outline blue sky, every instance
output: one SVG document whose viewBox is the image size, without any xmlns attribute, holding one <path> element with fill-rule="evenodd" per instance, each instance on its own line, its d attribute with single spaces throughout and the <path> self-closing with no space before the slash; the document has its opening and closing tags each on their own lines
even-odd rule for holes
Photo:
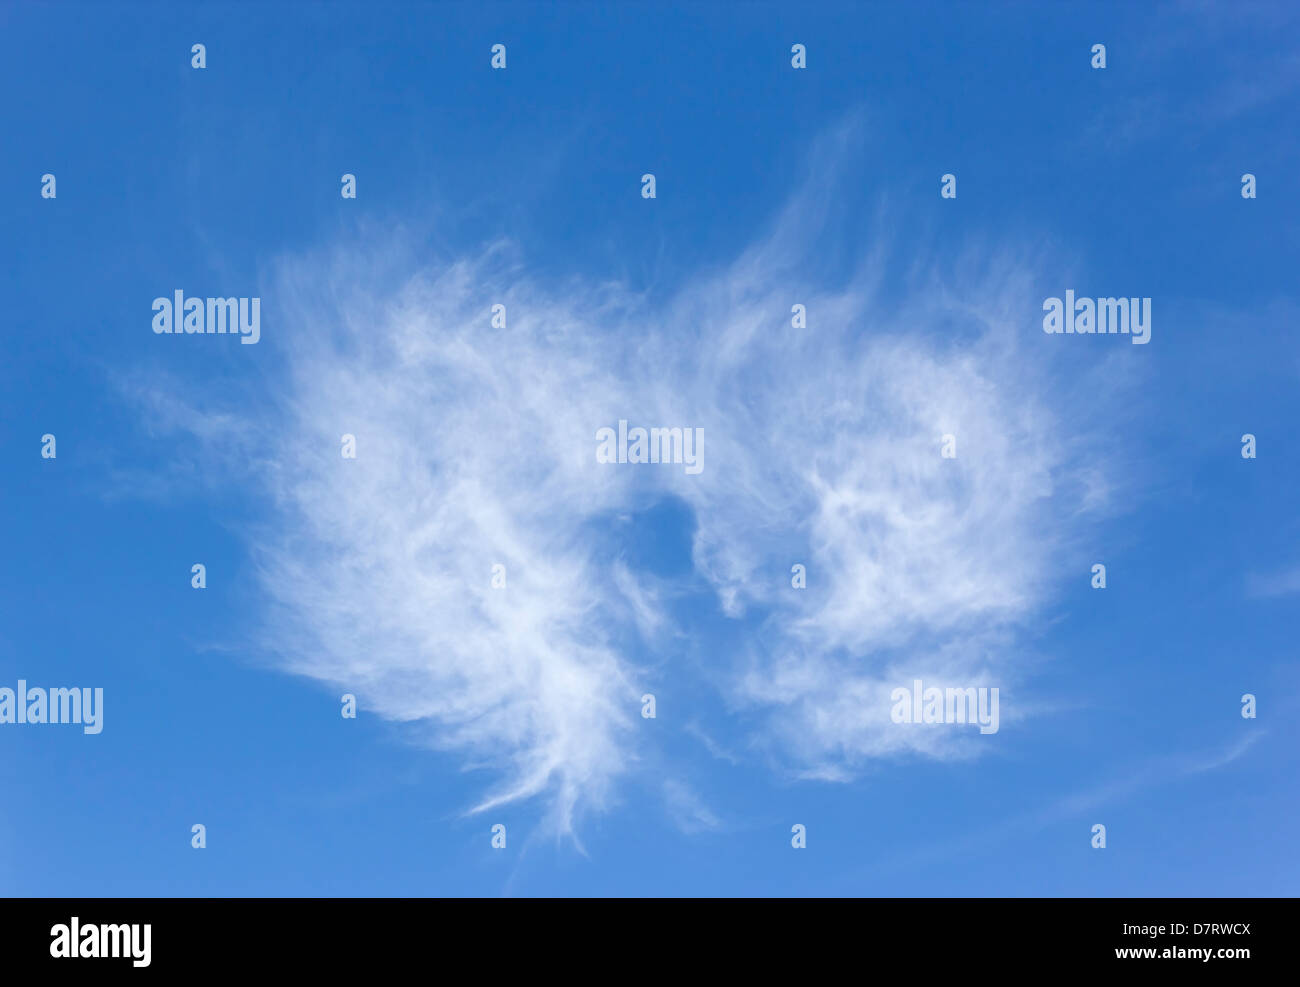
<svg viewBox="0 0 1300 987">
<path fill-rule="evenodd" d="M 0 11 L 7 320 L 0 386 L 4 561 L 0 571 L 0 686 L 103 687 L 105 728 L 0 723 L 0 890 L 16 895 L 1294 895 L 1300 585 L 1297 300 L 1297 14 L 1291 5 L 346 5 L 306 4 L 7 5 Z M 152 301 L 174 292 L 261 298 L 261 341 L 152 333 Z M 889 692 L 916 679 L 1000 690 L 1000 729 L 892 723 Z M 1065 293 L 1152 298 L 1152 340 L 1044 334 L 1042 304 Z M 618 423 L 703 428 L 705 470 L 595 462 L 595 431 Z M 344 691 L 359 697 L 356 720 L 339 715 Z M 507 45 L 507 68 L 489 67 L 492 44 Z M 357 176 L 357 199 L 340 197 L 342 174 Z"/>
</svg>

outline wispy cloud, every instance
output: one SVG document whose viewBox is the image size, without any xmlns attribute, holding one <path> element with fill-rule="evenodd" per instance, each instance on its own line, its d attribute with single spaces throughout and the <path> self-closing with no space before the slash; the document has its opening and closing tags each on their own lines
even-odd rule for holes
<svg viewBox="0 0 1300 987">
<path fill-rule="evenodd" d="M 688 786 L 676 779 L 667 779 L 663 785 L 663 793 L 667 809 L 671 819 L 680 830 L 687 833 L 695 833 L 705 831 L 714 831 L 722 828 L 723 823 L 700 799 Z"/>
<path fill-rule="evenodd" d="M 1300 592 L 1300 567 L 1269 574 L 1254 574 L 1247 578 L 1247 591 L 1249 595 L 1257 597 L 1272 597 L 1292 595 Z"/>
<path fill-rule="evenodd" d="M 561 831 L 612 798 L 614 781 L 639 761 L 641 665 L 666 623 L 662 584 L 628 568 L 599 520 L 671 494 L 695 513 L 694 565 L 735 625 L 735 653 L 717 658 L 728 701 L 760 712 L 761 744 L 804 776 L 849 779 L 866 759 L 907 752 L 960 757 L 971 749 L 947 732 L 900 729 L 888 720 L 890 689 L 918 675 L 935 684 L 1010 685 L 1023 673 L 1016 635 L 1051 596 L 1056 561 L 1090 513 L 1106 505 L 1107 465 L 1089 428 L 1057 411 L 1082 392 L 1094 403 L 1109 385 L 1055 372 L 1053 351 L 1028 320 L 1037 309 L 1031 258 L 976 249 L 959 267 L 912 265 L 903 283 L 887 283 L 879 246 L 841 283 L 795 290 L 815 282 L 817 231 L 836 211 L 847 137 L 839 132 L 813 156 L 813 174 L 766 236 L 723 270 L 683 285 L 664 305 L 652 306 L 615 284 L 539 285 L 507 244 L 494 244 L 475 256 L 428 263 L 394 234 L 283 262 L 263 294 L 275 300 L 276 328 L 263 337 L 285 363 L 275 397 L 231 420 L 168 414 L 166 419 L 238 457 L 261 449 L 260 465 L 242 478 L 262 484 L 275 508 L 253 547 L 268 606 L 267 638 L 287 669 L 356 693 L 368 710 L 426 731 L 428 741 L 500 776 L 478 808 L 543 794 Z M 706 430 L 704 473 L 598 465 L 594 432 L 623 418 Z M 676 816 L 707 829 L 717 820 L 682 790 L 664 790 Z M 808 590 L 790 588 L 790 565 L 808 565 Z M 807 305 L 808 328 L 791 328 L 792 304 Z M 508 329 L 491 328 L 489 308 L 504 303 Z M 357 459 L 340 456 L 342 434 L 356 436 Z M 956 436 L 957 458 L 939 456 L 944 434 Z M 495 564 L 505 566 L 505 588 L 492 587 Z M 627 645 L 628 626 L 639 628 L 641 647 Z"/>
<path fill-rule="evenodd" d="M 1086 789 L 1059 796 L 1036 808 L 1013 814 L 991 826 L 983 827 L 954 839 L 904 852 L 893 852 L 881 865 L 881 870 L 897 870 L 950 858 L 977 848 L 987 851 L 989 847 L 1003 841 L 1041 830 L 1060 821 L 1076 819 L 1085 813 L 1114 809 L 1139 792 L 1149 792 L 1156 788 L 1223 767 L 1240 759 L 1266 735 L 1265 730 L 1254 730 L 1216 750 L 1200 753 L 1168 754 L 1150 758 Z"/>
<path fill-rule="evenodd" d="M 709 329 L 656 388 L 662 413 L 711 423 L 711 468 L 700 477 L 674 479 L 675 489 L 696 511 L 696 565 L 711 580 L 728 615 L 761 614 L 761 632 L 742 635 L 745 658 L 734 680 L 735 698 L 769 712 L 772 746 L 802 774 L 831 779 L 852 777 L 855 766 L 872 757 L 914 751 L 934 755 L 968 755 L 972 738 L 949 731 L 901 730 L 889 720 L 890 690 L 919 676 L 934 685 L 1014 686 L 1025 663 L 1015 632 L 1042 611 L 1061 575 L 1060 559 L 1084 524 L 1107 506 L 1109 464 L 1098 448 L 1099 433 L 1056 409 L 1111 400 L 1114 386 L 1089 375 L 1065 377 L 1034 326 L 1033 263 L 999 256 L 940 277 L 923 270 L 890 292 L 880 285 L 880 263 L 869 262 L 845 284 L 793 294 L 825 189 L 819 185 L 794 200 L 770 235 L 720 276 L 679 298 L 677 320 Z M 791 303 L 807 304 L 809 329 L 790 328 Z M 791 564 L 807 566 L 807 590 L 791 589 Z M 956 439 L 956 459 L 939 455 L 944 435 Z"/>
</svg>

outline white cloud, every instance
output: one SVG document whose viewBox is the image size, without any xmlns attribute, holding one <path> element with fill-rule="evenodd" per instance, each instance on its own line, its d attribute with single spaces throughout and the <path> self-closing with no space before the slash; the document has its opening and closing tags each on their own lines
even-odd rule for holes
<svg viewBox="0 0 1300 987">
<path fill-rule="evenodd" d="M 1012 686 L 1020 677 L 1016 630 L 1034 616 L 1056 579 L 1054 561 L 1085 511 L 1105 502 L 1106 469 L 1089 444 L 1089 421 L 1059 412 L 1073 392 L 1050 368 L 1052 340 L 1038 332 L 1031 271 L 1004 259 L 885 290 L 874 256 L 847 283 L 794 293 L 792 275 L 816 260 L 817 218 L 834 209 L 834 171 L 818 173 L 760 243 L 719 274 L 687 284 L 663 310 L 650 310 L 616 287 L 536 285 L 502 244 L 454 263 L 419 265 L 391 242 L 378 259 L 363 246 L 284 263 L 263 295 L 276 301 L 276 328 L 262 337 L 286 362 L 272 409 L 247 413 L 238 447 L 271 450 L 257 475 L 273 496 L 276 518 L 255 548 L 275 646 L 287 669 L 356 693 L 369 711 L 426 727 L 430 741 L 501 777 L 480 807 L 543 794 L 560 829 L 612 798 L 614 781 L 638 760 L 640 673 L 625 644 L 630 625 L 652 642 L 665 626 L 662 580 L 643 578 L 603 549 L 604 518 L 646 502 L 647 487 L 682 498 L 696 513 L 695 563 L 736 623 L 736 654 L 719 656 L 730 699 L 765 713 L 764 743 L 805 776 L 848 779 L 865 759 L 910 751 L 942 757 L 970 752 L 947 732 L 903 729 L 888 722 L 889 690 L 918 676 L 934 684 Z M 705 471 L 596 464 L 595 430 L 618 420 L 705 428 Z M 664 789 L 677 814 L 707 828 L 717 819 L 678 789 Z M 794 561 L 808 565 L 809 589 L 792 591 L 788 573 Z M 790 328 L 790 305 L 808 305 L 809 328 Z M 489 307 L 506 304 L 509 329 L 490 328 Z M 341 434 L 357 436 L 357 460 L 341 459 Z M 942 434 L 957 436 L 957 459 L 939 457 Z M 506 565 L 507 589 L 491 589 L 491 566 Z"/>
<path fill-rule="evenodd" d="M 292 671 L 353 688 L 366 707 L 388 718 L 425 722 L 432 741 L 505 774 L 481 808 L 547 791 L 560 828 L 570 827 L 575 810 L 604 802 L 610 781 L 631 759 L 626 736 L 641 696 L 628 661 L 610 643 L 618 628 L 608 574 L 600 571 L 582 530 L 593 514 L 621 501 L 626 480 L 594 463 L 594 430 L 622 400 L 591 317 L 519 287 L 506 292 L 503 271 L 495 269 L 497 294 L 484 284 L 492 258 L 478 264 L 458 263 L 432 276 L 416 274 L 390 306 L 376 300 L 340 309 L 291 311 L 290 382 L 281 416 L 268 431 L 280 464 L 271 480 L 281 524 L 257 552 L 264 586 L 276 602 L 280 649 Z M 310 261 L 281 272 L 296 298 L 313 298 L 324 287 Z M 488 307 L 499 299 L 507 304 L 510 330 L 489 329 Z M 340 435 L 356 435 L 357 460 L 341 458 Z M 490 575 L 495 564 L 505 565 L 505 588 L 493 589 Z M 639 597 L 636 612 L 650 621 L 651 603 Z"/>
<path fill-rule="evenodd" d="M 1030 268 L 998 259 L 973 273 L 900 287 L 907 301 L 891 307 L 870 268 L 840 288 L 794 294 L 788 286 L 817 204 L 795 202 L 770 237 L 713 282 L 695 286 L 679 300 L 678 319 L 711 328 L 655 386 L 662 417 L 705 423 L 711 453 L 702 476 L 673 478 L 675 490 L 694 508 L 698 524 L 695 557 L 729 615 L 764 612 L 762 632 L 740 635 L 749 658 L 735 678 L 734 697 L 765 710 L 780 754 L 809 777 L 848 778 L 864 759 L 910 750 L 932 755 L 964 756 L 989 740 L 952 731 L 902 728 L 889 721 L 890 691 L 918 677 L 933 685 L 1016 687 L 1026 660 L 1016 632 L 1035 617 L 1063 577 L 1061 560 L 1084 520 L 1107 505 L 1107 464 L 1098 451 L 1105 425 L 1058 409 L 1111 406 L 1111 387 L 1092 374 L 1066 379 L 1052 365 L 1065 355 L 1039 329 Z M 794 301 L 807 305 L 809 329 L 791 329 L 788 314 Z M 808 589 L 791 589 L 790 566 L 807 565 Z M 956 436 L 957 458 L 940 457 L 941 437 Z"/>
</svg>

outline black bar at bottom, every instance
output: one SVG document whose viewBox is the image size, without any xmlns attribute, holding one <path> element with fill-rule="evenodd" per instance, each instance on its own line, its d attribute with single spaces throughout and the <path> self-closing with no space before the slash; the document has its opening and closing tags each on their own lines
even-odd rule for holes
<svg viewBox="0 0 1300 987">
<path fill-rule="evenodd" d="M 672 977 L 718 970 L 734 978 L 738 968 L 796 965 L 810 975 L 903 968 L 915 974 L 1141 969 L 1181 977 L 1201 971 L 1218 977 L 1288 968 L 1294 902 L 1282 899 L 797 899 L 776 900 L 700 899 L 622 901 L 550 900 L 545 903 L 451 899 L 10 899 L 0 902 L 0 958 L 6 973 L 121 974 L 145 977 L 194 973 L 287 972 L 339 976 L 423 968 L 455 975 L 443 962 L 476 960 L 479 976 L 498 976 L 517 968 L 529 975 L 586 973 L 604 978 L 638 971 Z"/>
</svg>

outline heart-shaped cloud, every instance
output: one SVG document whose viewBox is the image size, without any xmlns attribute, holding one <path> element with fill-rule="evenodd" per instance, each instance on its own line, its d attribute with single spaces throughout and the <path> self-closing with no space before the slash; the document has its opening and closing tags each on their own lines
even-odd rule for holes
<svg viewBox="0 0 1300 987">
<path fill-rule="evenodd" d="M 426 729 L 428 740 L 501 777 L 478 808 L 543 794 L 561 830 L 611 797 L 614 782 L 645 753 L 639 702 L 665 631 L 690 634 L 666 603 L 688 581 L 707 586 L 730 631 L 710 673 L 729 709 L 746 711 L 748 739 L 793 772 L 845 779 L 870 758 L 902 752 L 965 756 L 981 738 L 957 732 L 901 729 L 889 719 L 891 689 L 922 677 L 928 685 L 1013 686 L 1024 674 L 1019 631 L 1061 576 L 1055 563 L 1086 511 L 1104 504 L 1106 489 L 1086 424 L 1059 412 L 1066 385 L 1037 326 L 1031 264 L 1008 257 L 974 262 L 965 274 L 912 272 L 906 284 L 884 284 L 879 250 L 837 284 L 807 290 L 816 256 L 815 218 L 828 204 L 807 189 L 793 200 L 768 235 L 722 270 L 693 280 L 657 307 L 617 285 L 539 284 L 507 243 L 444 263 L 417 263 L 412 252 L 368 250 L 367 241 L 283 263 L 266 295 L 279 327 L 262 344 L 281 347 L 286 366 L 275 408 L 238 424 L 275 466 L 258 474 L 273 494 L 276 519 L 254 547 L 269 608 L 268 634 L 288 669 L 356 693 L 367 710 Z M 668 497 L 694 518 L 689 575 L 648 574 L 608 549 L 616 519 Z M 597 430 L 618 424 L 703 429 L 703 469 L 597 462 Z M 791 565 L 806 566 L 808 590 L 792 588 Z M 341 435 L 356 436 L 356 460 L 340 456 Z M 491 325 L 494 304 L 505 306 L 505 328 Z M 953 437 L 955 458 L 941 456 L 944 435 Z M 805 306 L 806 327 L 792 317 L 793 305 Z"/>
</svg>

